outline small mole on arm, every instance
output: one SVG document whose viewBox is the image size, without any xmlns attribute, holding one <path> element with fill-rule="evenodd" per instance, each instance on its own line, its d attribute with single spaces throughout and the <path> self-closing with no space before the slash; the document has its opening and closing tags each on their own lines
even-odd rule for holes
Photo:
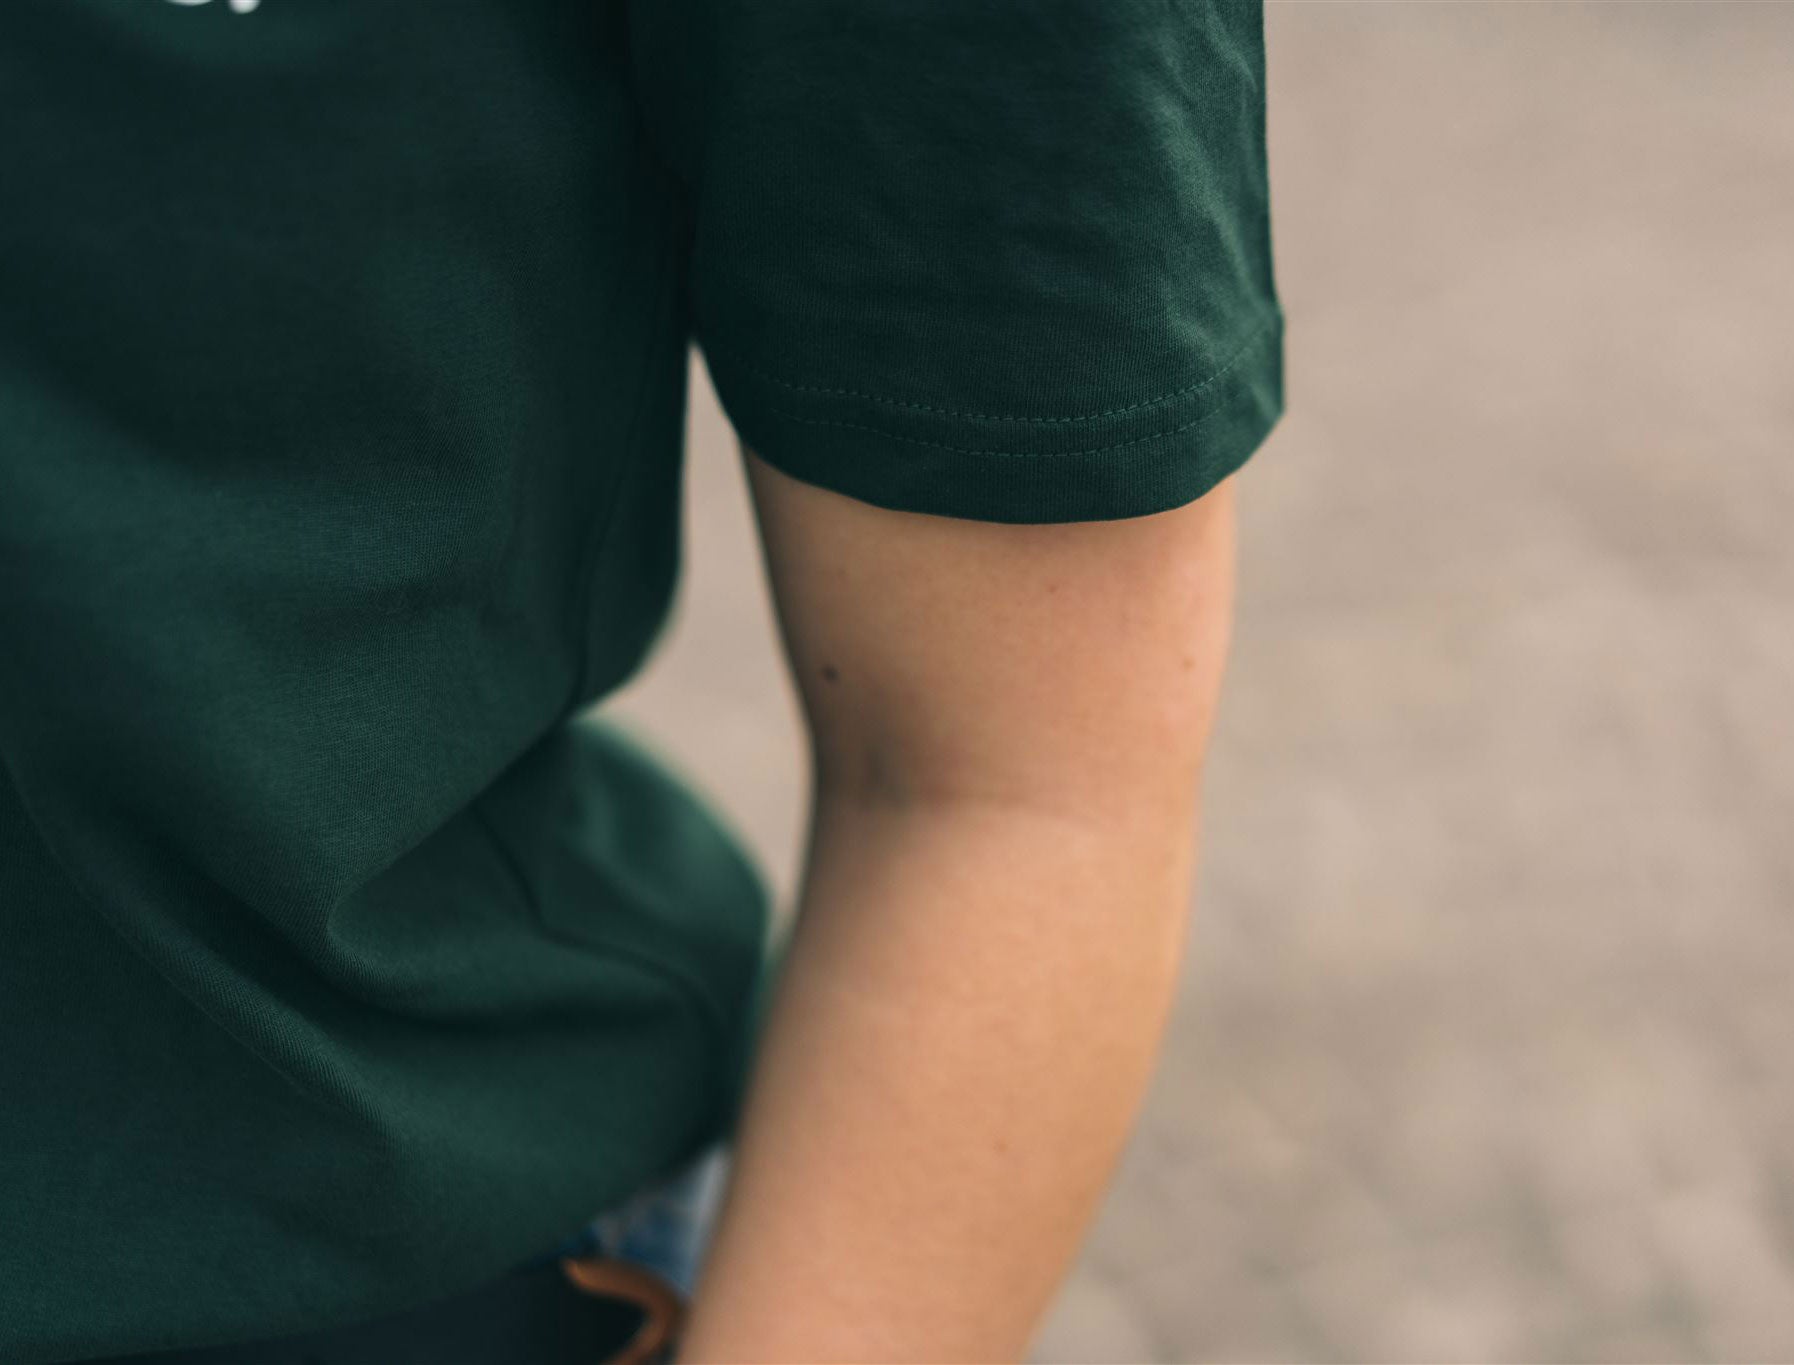
<svg viewBox="0 0 1794 1365">
<path fill-rule="evenodd" d="M 831 664 L 824 664 L 821 668 L 821 675 L 824 680 L 830 683 L 836 683 L 839 679 L 839 673 L 835 666 Z"/>
</svg>

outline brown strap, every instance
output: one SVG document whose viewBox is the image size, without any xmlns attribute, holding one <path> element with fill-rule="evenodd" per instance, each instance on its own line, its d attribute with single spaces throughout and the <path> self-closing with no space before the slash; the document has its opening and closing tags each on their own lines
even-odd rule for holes
<svg viewBox="0 0 1794 1365">
<path fill-rule="evenodd" d="M 683 1329 L 687 1306 L 679 1290 L 660 1276 L 636 1264 L 603 1256 L 562 1259 L 562 1272 L 581 1291 L 595 1295 L 621 1299 L 642 1309 L 643 1323 L 632 1339 L 603 1365 L 649 1365 L 662 1360 Z"/>
</svg>

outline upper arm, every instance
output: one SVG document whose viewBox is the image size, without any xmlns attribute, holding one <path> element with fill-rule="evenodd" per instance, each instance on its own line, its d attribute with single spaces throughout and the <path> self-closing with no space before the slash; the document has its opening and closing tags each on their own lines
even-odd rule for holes
<svg viewBox="0 0 1794 1365">
<path fill-rule="evenodd" d="M 750 483 L 786 649 L 807 715 L 820 787 L 853 800 L 898 805 L 944 797 L 996 800 L 1072 814 L 1137 815 L 1149 806 L 1182 815 L 1192 801 L 1226 653 L 1233 575 L 1233 481 L 1182 507 L 1133 519 L 1036 525 L 1003 524 L 885 509 L 798 481 L 749 453 Z"/>
<path fill-rule="evenodd" d="M 1188 793 L 1208 727 L 1226 634 L 1231 540 L 1229 477 L 1253 454 L 1282 409 L 1281 318 L 1270 261 L 1261 0 L 925 0 L 710 0 L 639 7 L 646 90 L 674 91 L 668 71 L 693 75 L 689 99 L 664 96 L 651 118 L 690 198 L 692 320 L 720 399 L 745 444 L 771 574 L 824 783 L 886 802 L 948 794 L 1119 810 Z"/>
</svg>

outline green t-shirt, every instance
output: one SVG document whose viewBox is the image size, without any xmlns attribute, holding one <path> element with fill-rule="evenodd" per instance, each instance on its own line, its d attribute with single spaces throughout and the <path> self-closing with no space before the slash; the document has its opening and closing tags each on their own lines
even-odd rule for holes
<svg viewBox="0 0 1794 1365">
<path fill-rule="evenodd" d="M 35 1361 L 272 1335 L 369 1315 L 456 1290 L 549 1249 L 588 1217 L 732 1127 L 762 985 L 766 889 L 737 840 L 634 742 L 580 713 L 636 670 L 662 628 L 676 574 L 687 349 L 701 345 L 730 416 L 763 457 L 798 478 L 889 508 L 1012 523 L 1135 517 L 1191 501 L 1247 460 L 1281 409 L 1281 328 L 1269 257 L 1259 0 L 9 0 L 0 19 L 0 1200 L 0 1359 Z"/>
</svg>

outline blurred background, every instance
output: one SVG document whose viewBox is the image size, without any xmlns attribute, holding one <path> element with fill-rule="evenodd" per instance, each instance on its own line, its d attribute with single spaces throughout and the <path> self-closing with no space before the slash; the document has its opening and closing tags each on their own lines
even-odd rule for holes
<svg viewBox="0 0 1794 1365">
<path fill-rule="evenodd" d="M 1243 476 L 1240 622 L 1208 782 L 1205 846 L 1185 988 L 1146 1114 L 1094 1236 L 1036 1346 L 1038 1362 L 1794 1360 L 1794 3 L 1269 3 L 1270 132 L 1281 287 L 1290 320 L 1290 415 Z M 693 376 L 686 582 L 660 654 L 606 711 L 649 737 L 752 841 L 787 907 L 796 885 L 805 808 L 800 729 L 780 661 L 738 456 L 700 370 Z"/>
</svg>

